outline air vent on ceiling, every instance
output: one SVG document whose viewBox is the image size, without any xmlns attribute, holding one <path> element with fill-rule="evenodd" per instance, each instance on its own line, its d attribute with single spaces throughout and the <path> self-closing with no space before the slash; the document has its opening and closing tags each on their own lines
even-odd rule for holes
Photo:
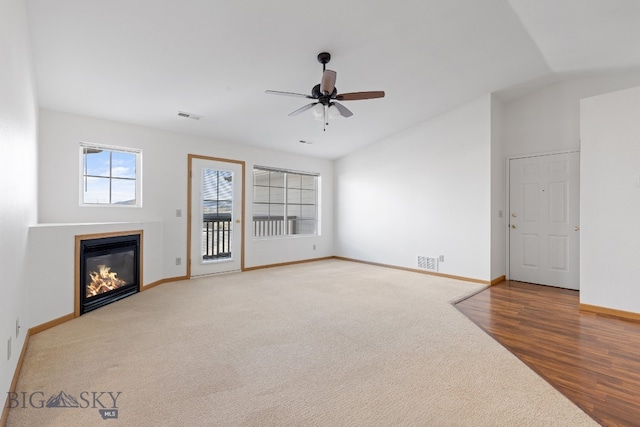
<svg viewBox="0 0 640 427">
<path fill-rule="evenodd" d="M 189 118 L 195 120 L 199 120 L 203 117 L 202 116 L 194 114 L 181 111 L 178 111 L 178 116 L 180 117 Z"/>
<path fill-rule="evenodd" d="M 418 267 L 425 270 L 437 272 L 438 270 L 438 258 L 430 257 L 418 256 Z"/>
</svg>

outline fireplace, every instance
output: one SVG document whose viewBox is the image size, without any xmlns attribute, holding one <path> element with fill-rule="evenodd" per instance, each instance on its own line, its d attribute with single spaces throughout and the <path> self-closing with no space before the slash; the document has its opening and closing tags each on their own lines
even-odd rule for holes
<svg viewBox="0 0 640 427">
<path fill-rule="evenodd" d="M 76 236 L 77 267 L 76 304 L 76 315 L 81 315 L 136 293 L 140 291 L 141 277 L 140 257 L 141 237 L 141 232 L 130 232 L 104 235 Z"/>
</svg>

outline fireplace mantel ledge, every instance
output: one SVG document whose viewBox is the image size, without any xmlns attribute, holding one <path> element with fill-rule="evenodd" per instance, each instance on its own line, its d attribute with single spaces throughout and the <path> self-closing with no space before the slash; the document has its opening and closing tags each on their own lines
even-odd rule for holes
<svg viewBox="0 0 640 427">
<path fill-rule="evenodd" d="M 35 224 L 30 226 L 30 228 L 53 227 L 81 227 L 88 226 L 86 227 L 99 226 L 109 226 L 132 225 L 138 225 L 148 223 L 160 223 L 164 221 L 158 220 L 143 220 L 141 221 L 112 222 L 105 222 L 83 223 L 41 223 Z"/>
</svg>

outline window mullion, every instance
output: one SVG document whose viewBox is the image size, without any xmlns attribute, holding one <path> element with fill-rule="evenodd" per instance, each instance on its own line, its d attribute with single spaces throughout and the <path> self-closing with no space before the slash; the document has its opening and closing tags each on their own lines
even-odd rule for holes
<svg viewBox="0 0 640 427">
<path fill-rule="evenodd" d="M 288 236 L 290 231 L 289 229 L 288 212 L 288 173 L 284 173 L 284 201 L 283 199 L 284 207 L 284 225 L 285 235 Z"/>
<path fill-rule="evenodd" d="M 88 190 L 88 179 L 87 175 L 88 171 L 87 162 L 88 162 L 87 158 L 86 149 L 85 147 L 83 150 L 83 156 L 84 176 L 84 191 L 87 192 Z"/>
<path fill-rule="evenodd" d="M 113 153 L 111 150 L 109 153 L 109 204 L 112 204 L 112 190 L 113 172 L 112 174 L 113 168 Z"/>
</svg>

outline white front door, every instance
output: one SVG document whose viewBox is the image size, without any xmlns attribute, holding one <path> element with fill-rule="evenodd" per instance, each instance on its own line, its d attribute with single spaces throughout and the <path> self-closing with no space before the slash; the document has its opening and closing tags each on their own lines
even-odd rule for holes
<svg viewBox="0 0 640 427">
<path fill-rule="evenodd" d="M 199 276 L 240 270 L 242 266 L 242 217 L 243 163 L 190 156 L 191 205 L 190 210 L 190 276 Z"/>
<path fill-rule="evenodd" d="M 579 289 L 579 152 L 557 154 L 514 159 L 509 160 L 510 182 L 509 242 L 510 246 L 509 279 L 513 280 L 573 289 Z"/>
</svg>

